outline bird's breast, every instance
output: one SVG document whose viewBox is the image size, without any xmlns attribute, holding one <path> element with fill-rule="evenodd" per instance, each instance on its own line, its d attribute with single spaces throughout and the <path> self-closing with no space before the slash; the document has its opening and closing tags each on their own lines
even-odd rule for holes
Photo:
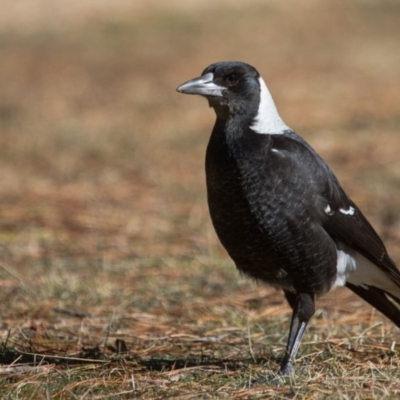
<svg viewBox="0 0 400 400">
<path fill-rule="evenodd" d="M 257 201 L 258 194 L 257 185 L 258 176 L 251 167 L 246 168 L 230 153 L 229 149 L 221 147 L 213 149 L 209 146 L 206 159 L 206 174 L 208 201 L 211 218 L 219 239 L 240 270 L 251 276 L 268 282 L 274 285 L 290 289 L 292 285 L 291 278 L 273 247 L 268 233 L 268 220 L 273 218 L 275 206 L 267 198 L 261 203 Z M 264 185 L 267 189 L 265 195 L 268 196 L 268 185 Z"/>
</svg>

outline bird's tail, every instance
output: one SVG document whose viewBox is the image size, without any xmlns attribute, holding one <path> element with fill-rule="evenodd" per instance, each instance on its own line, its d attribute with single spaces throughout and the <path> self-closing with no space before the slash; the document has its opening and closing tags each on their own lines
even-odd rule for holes
<svg viewBox="0 0 400 400">
<path fill-rule="evenodd" d="M 395 264 L 386 253 L 381 259 L 377 260 L 380 266 L 368 259 L 358 252 L 353 252 L 352 256 L 357 268 L 347 278 L 346 286 L 386 316 L 400 328 L 400 273 Z"/>
<path fill-rule="evenodd" d="M 395 324 L 400 328 L 400 299 L 392 294 L 374 286 L 358 286 L 348 282 L 347 281 L 346 286 L 359 296 L 378 310 L 388 318 Z"/>
</svg>

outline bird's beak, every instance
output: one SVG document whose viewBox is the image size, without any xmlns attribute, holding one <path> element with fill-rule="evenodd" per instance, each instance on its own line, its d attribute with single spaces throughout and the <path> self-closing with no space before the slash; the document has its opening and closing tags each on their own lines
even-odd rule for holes
<svg viewBox="0 0 400 400">
<path fill-rule="evenodd" d="M 212 81 L 214 77 L 213 73 L 208 73 L 184 83 L 177 88 L 177 91 L 181 93 L 218 97 L 223 97 L 223 92 L 225 88 L 219 86 Z"/>
</svg>

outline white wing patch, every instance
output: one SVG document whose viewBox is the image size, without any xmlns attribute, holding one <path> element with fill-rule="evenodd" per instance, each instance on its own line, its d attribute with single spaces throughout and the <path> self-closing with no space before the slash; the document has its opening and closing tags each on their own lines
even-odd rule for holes
<svg viewBox="0 0 400 400">
<path fill-rule="evenodd" d="M 274 102 L 270 93 L 263 79 L 260 76 L 259 80 L 260 88 L 260 102 L 257 115 L 255 118 L 253 124 L 249 127 L 255 132 L 261 134 L 282 134 L 286 130 L 291 130 L 283 121 L 279 115 Z"/>
<path fill-rule="evenodd" d="M 346 210 L 342 208 L 339 209 L 340 212 L 345 215 L 354 215 L 355 211 L 355 209 L 354 208 L 350 206 L 349 209 Z"/>
<path fill-rule="evenodd" d="M 324 210 L 327 215 L 333 215 L 334 213 L 331 208 L 329 204 L 325 207 L 325 209 Z"/>
<path fill-rule="evenodd" d="M 341 213 L 345 215 L 354 215 L 355 211 L 355 209 L 354 208 L 350 206 L 349 209 L 340 208 L 339 211 Z M 325 209 L 324 210 L 326 214 L 331 215 L 332 215 L 336 212 L 332 211 L 332 210 L 329 204 L 325 207 Z"/>
</svg>

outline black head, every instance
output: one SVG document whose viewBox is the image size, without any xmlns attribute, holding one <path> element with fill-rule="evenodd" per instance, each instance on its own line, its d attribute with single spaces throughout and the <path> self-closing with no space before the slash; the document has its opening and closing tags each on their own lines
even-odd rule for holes
<svg viewBox="0 0 400 400">
<path fill-rule="evenodd" d="M 226 118 L 235 114 L 248 115 L 251 119 L 256 115 L 260 101 L 260 85 L 259 81 L 260 75 L 254 67 L 242 62 L 220 62 L 212 64 L 205 69 L 200 77 L 191 80 L 181 85 L 177 89 L 178 92 L 188 94 L 195 94 L 204 96 L 208 99 L 210 106 L 214 108 L 219 118 Z"/>
</svg>

